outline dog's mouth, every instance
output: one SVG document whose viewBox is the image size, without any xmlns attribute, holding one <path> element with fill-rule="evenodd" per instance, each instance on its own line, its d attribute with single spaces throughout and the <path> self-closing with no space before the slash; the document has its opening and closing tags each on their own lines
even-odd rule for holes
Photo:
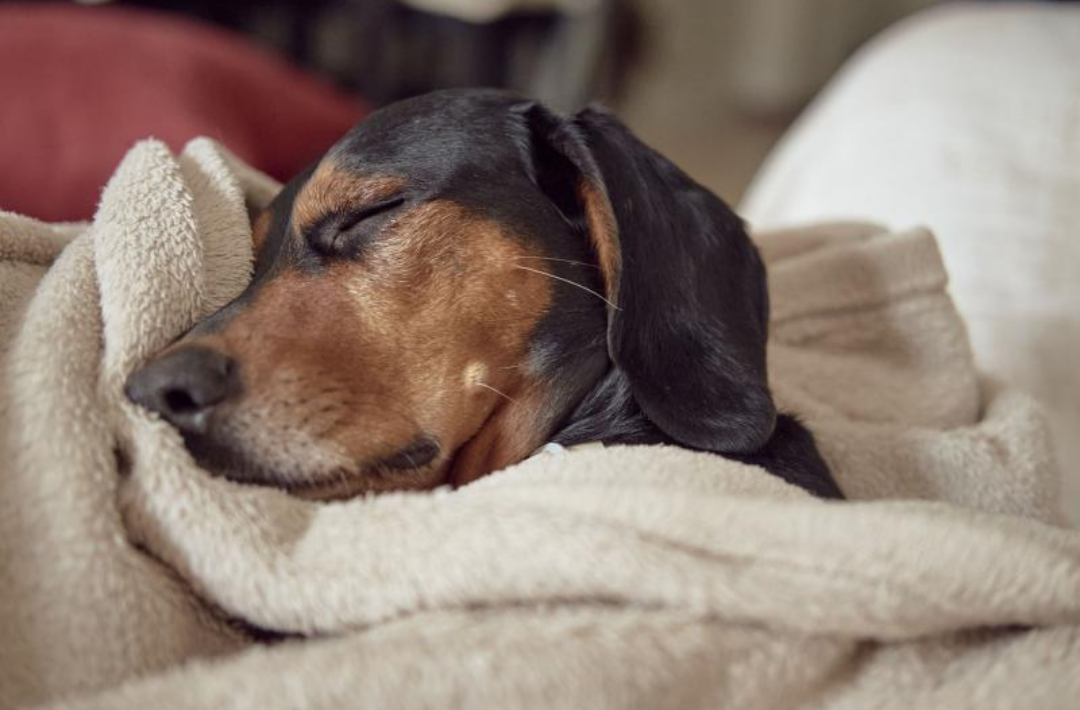
<svg viewBox="0 0 1080 710">
<path fill-rule="evenodd" d="M 254 461 L 238 452 L 233 448 L 202 437 L 185 436 L 185 444 L 200 466 L 217 476 L 242 484 L 275 487 L 301 499 L 324 501 L 346 500 L 363 494 L 395 490 L 422 489 L 434 487 L 443 479 L 449 462 L 439 462 L 441 447 L 433 436 L 419 435 L 392 454 L 360 462 L 353 466 L 341 466 L 304 473 L 290 472 L 287 476 L 277 467 Z"/>
<path fill-rule="evenodd" d="M 432 484 L 430 473 L 440 468 L 435 464 L 441 450 L 438 442 L 431 436 L 419 436 L 390 456 L 381 458 L 354 471 L 342 470 L 330 475 L 317 475 L 306 481 L 292 481 L 278 486 L 287 492 L 302 499 L 325 501 L 344 500 L 366 493 L 385 491 L 429 488 Z"/>
</svg>

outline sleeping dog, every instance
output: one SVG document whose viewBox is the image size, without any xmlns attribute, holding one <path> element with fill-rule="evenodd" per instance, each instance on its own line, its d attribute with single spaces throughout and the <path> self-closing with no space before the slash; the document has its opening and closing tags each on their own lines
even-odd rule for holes
<svg viewBox="0 0 1080 710">
<path fill-rule="evenodd" d="M 129 398 L 175 425 L 198 463 L 233 480 L 275 486 L 310 499 L 339 499 L 367 492 L 461 485 L 520 461 L 549 441 L 567 446 L 590 442 L 679 445 L 757 465 L 822 497 L 842 496 L 808 431 L 790 415 L 777 414 L 766 379 L 768 299 L 764 267 L 740 220 L 726 204 L 640 141 L 610 113 L 589 108 L 568 119 L 506 92 L 459 89 L 422 96 L 378 110 L 344 137 L 317 163 L 289 183 L 254 223 L 255 272 L 248 289 L 133 374 L 125 387 Z"/>
</svg>

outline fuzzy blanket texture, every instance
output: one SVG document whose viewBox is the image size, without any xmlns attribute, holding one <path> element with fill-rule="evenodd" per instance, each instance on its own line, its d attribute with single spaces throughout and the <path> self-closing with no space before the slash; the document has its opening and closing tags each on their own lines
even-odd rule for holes
<svg viewBox="0 0 1080 710">
<path fill-rule="evenodd" d="M 194 465 L 174 430 L 126 402 L 120 388 L 132 368 L 243 289 L 252 267 L 248 210 L 267 203 L 277 186 L 202 138 L 176 157 L 157 141 L 137 144 L 114 173 L 91 224 L 51 225 L 6 213 L 0 219 L 0 709 L 40 705 L 75 708 L 606 707 L 677 708 L 1075 708 L 1080 694 L 1080 533 L 1060 526 L 1055 507 L 1056 477 L 1039 411 L 1026 397 L 978 379 L 932 235 L 922 229 L 890 234 L 865 225 L 833 225 L 759 236 L 774 294 L 770 373 L 778 404 L 809 423 L 850 502 L 819 501 L 752 466 L 672 447 L 595 447 L 541 455 L 456 491 L 395 494 L 322 505 L 214 478 Z"/>
</svg>

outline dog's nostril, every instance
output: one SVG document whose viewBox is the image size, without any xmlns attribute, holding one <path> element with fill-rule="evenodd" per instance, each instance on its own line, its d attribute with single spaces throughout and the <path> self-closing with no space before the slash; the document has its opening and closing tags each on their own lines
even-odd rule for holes
<svg viewBox="0 0 1080 710">
<path fill-rule="evenodd" d="M 133 402 L 157 413 L 184 432 L 202 433 L 211 424 L 209 414 L 219 405 L 238 394 L 240 386 L 236 363 L 226 356 L 211 349 L 199 346 L 187 346 L 171 352 L 148 364 L 129 379 L 125 391 Z"/>
<path fill-rule="evenodd" d="M 165 404 L 170 411 L 178 414 L 185 413 L 190 413 L 202 409 L 202 408 L 193 398 L 188 392 L 183 390 L 173 389 L 165 392 L 164 397 Z"/>
</svg>

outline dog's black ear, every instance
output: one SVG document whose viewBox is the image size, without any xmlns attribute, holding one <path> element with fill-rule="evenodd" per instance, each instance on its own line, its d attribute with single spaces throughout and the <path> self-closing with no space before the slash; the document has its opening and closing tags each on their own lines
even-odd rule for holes
<svg viewBox="0 0 1080 710">
<path fill-rule="evenodd" d="M 537 104 L 520 108 L 530 127 L 534 153 L 550 170 L 538 169 L 537 181 L 565 213 L 574 210 L 565 203 L 575 198 L 580 219 L 584 222 L 604 277 L 608 306 L 608 346 L 611 359 L 627 375 L 635 400 L 649 419 L 666 434 L 686 446 L 718 452 L 737 453 L 753 452 L 769 441 L 777 415 L 767 383 L 766 364 L 768 301 L 765 270 L 739 218 L 726 204 L 632 134 L 626 126 L 605 111 L 589 108 L 570 119 L 559 118 Z"/>
</svg>

